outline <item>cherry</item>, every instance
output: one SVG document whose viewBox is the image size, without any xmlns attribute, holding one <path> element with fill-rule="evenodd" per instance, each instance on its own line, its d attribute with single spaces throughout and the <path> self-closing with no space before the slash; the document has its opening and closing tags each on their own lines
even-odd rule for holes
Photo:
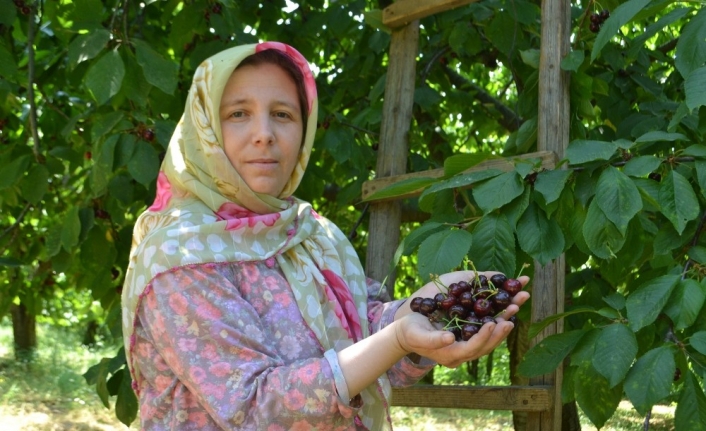
<svg viewBox="0 0 706 431">
<path fill-rule="evenodd" d="M 444 298 L 445 299 L 440 302 L 440 308 L 446 311 L 449 311 L 453 306 L 458 305 L 458 299 L 453 296 L 449 296 Z"/>
<path fill-rule="evenodd" d="M 467 309 L 471 309 L 472 308 L 475 301 L 473 297 L 473 293 L 469 291 L 467 291 L 462 293 L 459 299 L 460 304 L 465 308 Z"/>
<path fill-rule="evenodd" d="M 469 323 L 467 323 L 462 326 L 461 331 L 461 339 L 465 341 L 467 341 L 474 335 L 479 332 L 479 326 L 475 324 Z"/>
<path fill-rule="evenodd" d="M 522 290 L 522 284 L 519 280 L 515 279 L 508 279 L 503 285 L 503 289 L 509 293 L 511 297 L 513 297 Z"/>
<path fill-rule="evenodd" d="M 490 282 L 493 286 L 497 288 L 502 287 L 507 279 L 507 277 L 503 274 L 501 272 L 490 277 Z"/>
<path fill-rule="evenodd" d="M 493 317 L 489 315 L 487 316 L 485 316 L 480 319 L 482 324 L 491 323 L 497 323 L 494 317 Z"/>
<path fill-rule="evenodd" d="M 452 327 L 448 329 L 448 330 L 454 334 L 455 338 L 457 341 L 461 340 L 462 334 L 462 330 L 461 328 L 456 326 L 457 327 Z"/>
<path fill-rule="evenodd" d="M 676 382 L 677 381 L 681 378 L 681 372 L 680 368 L 676 368 L 674 373 L 673 380 L 674 381 Z"/>
<path fill-rule="evenodd" d="M 601 20 L 600 16 L 598 13 L 594 13 L 589 16 L 591 23 L 593 23 L 600 24 Z"/>
<path fill-rule="evenodd" d="M 481 323 L 481 319 L 474 313 L 472 312 L 466 317 L 465 321 L 472 324 L 476 324 L 475 325 L 480 327 Z"/>
<path fill-rule="evenodd" d="M 467 312 L 465 308 L 461 305 L 460 304 L 456 304 L 451 306 L 448 310 L 448 314 L 450 318 L 460 318 Z"/>
<path fill-rule="evenodd" d="M 508 292 L 502 289 L 499 289 L 496 294 L 491 297 L 495 311 L 498 312 L 506 309 L 511 303 L 512 298 Z"/>
<path fill-rule="evenodd" d="M 86 151 L 84 155 L 84 158 L 87 160 L 91 160 L 92 158 L 92 153 L 90 151 Z"/>
<path fill-rule="evenodd" d="M 493 291 L 486 286 L 487 287 L 479 286 L 474 290 L 474 297 L 477 299 L 484 299 L 489 297 L 493 292 Z"/>
<path fill-rule="evenodd" d="M 594 33 L 598 33 L 600 30 L 600 24 L 593 22 L 591 22 L 589 26 L 590 31 Z"/>
<path fill-rule="evenodd" d="M 153 131 L 150 129 L 146 129 L 142 131 L 142 138 L 147 141 L 150 142 L 154 140 L 155 136 L 154 131 Z"/>
<path fill-rule="evenodd" d="M 222 10 L 222 5 L 219 3 L 217 3 L 212 6 L 212 12 L 216 14 L 221 14 Z"/>
<path fill-rule="evenodd" d="M 410 307 L 413 312 L 419 312 L 420 310 L 420 306 L 423 299 L 422 297 L 414 297 L 410 302 Z"/>
<path fill-rule="evenodd" d="M 458 297 L 464 292 L 464 286 L 461 285 L 457 283 L 451 283 L 448 288 L 449 290 L 449 295 L 453 296 Z"/>
<path fill-rule="evenodd" d="M 491 301 L 485 298 L 481 298 L 474 303 L 473 310 L 477 316 L 481 318 L 490 314 L 493 310 Z"/>
<path fill-rule="evenodd" d="M 447 298 L 448 297 L 444 294 L 440 292 L 434 296 L 434 299 L 437 304 L 437 308 L 438 308 L 443 300 Z"/>
<path fill-rule="evenodd" d="M 427 316 L 433 313 L 437 309 L 436 304 L 436 302 L 431 298 L 424 298 L 421 302 L 419 310 L 420 313 Z"/>
<path fill-rule="evenodd" d="M 610 17 L 610 13 L 608 9 L 603 9 L 599 14 L 599 16 L 601 20 L 602 23 Z"/>
</svg>

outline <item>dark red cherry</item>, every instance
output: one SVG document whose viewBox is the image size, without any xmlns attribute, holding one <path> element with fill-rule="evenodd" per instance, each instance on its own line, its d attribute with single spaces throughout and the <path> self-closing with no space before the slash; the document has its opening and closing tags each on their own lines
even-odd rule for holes
<svg viewBox="0 0 706 431">
<path fill-rule="evenodd" d="M 478 332 L 480 327 L 477 325 L 469 323 L 462 325 L 461 332 L 461 336 L 462 340 L 467 341 L 474 335 Z"/>
<path fill-rule="evenodd" d="M 442 301 L 448 297 L 443 293 L 439 292 L 434 297 L 434 299 L 437 304 L 437 308 L 440 307 Z"/>
<path fill-rule="evenodd" d="M 449 295 L 453 296 L 458 297 L 463 293 L 463 286 L 462 286 L 457 283 L 451 283 L 448 288 L 449 290 Z"/>
<path fill-rule="evenodd" d="M 460 318 L 466 314 L 467 312 L 463 306 L 459 304 L 455 304 L 448 309 L 448 314 L 450 318 Z"/>
<path fill-rule="evenodd" d="M 497 323 L 494 317 L 493 317 L 489 315 L 487 316 L 485 316 L 480 319 L 482 324 L 491 323 Z"/>
<path fill-rule="evenodd" d="M 488 315 L 492 313 L 492 304 L 489 300 L 484 298 L 480 298 L 475 301 L 473 309 L 476 315 L 481 318 Z"/>
<path fill-rule="evenodd" d="M 490 277 L 490 283 L 496 288 L 501 288 L 504 284 L 507 279 L 507 277 L 503 274 L 501 272 Z"/>
<path fill-rule="evenodd" d="M 458 299 L 454 296 L 448 296 L 443 299 L 439 304 L 439 308 L 440 308 L 447 311 L 453 306 L 458 304 Z"/>
<path fill-rule="evenodd" d="M 472 310 L 473 305 L 475 301 L 473 297 L 473 293 L 471 291 L 467 291 L 462 293 L 459 299 L 459 303 L 467 310 Z"/>
<path fill-rule="evenodd" d="M 497 312 L 501 311 L 507 308 L 511 303 L 512 298 L 508 292 L 502 289 L 499 289 L 496 294 L 491 297 L 491 301 L 493 302 L 494 310 Z"/>
<path fill-rule="evenodd" d="M 503 285 L 503 289 L 509 293 L 511 297 L 513 297 L 522 290 L 522 285 L 520 281 L 516 279 L 508 279 Z"/>
<path fill-rule="evenodd" d="M 414 297 L 410 302 L 410 309 L 414 312 L 419 312 L 420 310 L 420 306 L 423 299 L 422 297 Z"/>
<path fill-rule="evenodd" d="M 426 316 L 430 315 L 431 314 L 437 309 L 436 304 L 436 303 L 433 298 L 424 298 L 421 303 L 419 312 Z"/>
</svg>

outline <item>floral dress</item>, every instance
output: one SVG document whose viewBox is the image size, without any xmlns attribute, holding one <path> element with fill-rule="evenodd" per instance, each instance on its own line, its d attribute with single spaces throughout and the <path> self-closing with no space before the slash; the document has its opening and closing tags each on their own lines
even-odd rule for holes
<svg viewBox="0 0 706 431">
<path fill-rule="evenodd" d="M 142 372 L 136 384 L 139 398 L 141 429 L 150 431 L 165 430 L 366 430 L 356 414 L 361 405 L 349 401 L 346 385 L 334 351 L 325 351 L 302 317 L 293 293 L 278 265 L 271 261 L 207 264 L 178 267 L 155 277 L 145 291 L 137 311 L 133 357 Z M 368 280 L 368 319 L 373 334 L 394 320 L 394 314 L 403 301 L 387 301 L 379 296 L 381 284 Z M 418 381 L 435 364 L 423 358 L 419 365 L 404 357 L 386 373 L 393 386 L 408 386 Z"/>
</svg>

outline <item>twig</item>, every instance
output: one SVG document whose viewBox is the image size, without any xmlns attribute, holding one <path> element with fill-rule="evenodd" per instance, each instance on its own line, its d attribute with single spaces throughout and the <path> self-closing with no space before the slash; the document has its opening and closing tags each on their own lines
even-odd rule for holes
<svg viewBox="0 0 706 431">
<path fill-rule="evenodd" d="M 360 127 L 346 122 L 340 121 L 340 124 L 351 128 L 366 134 L 374 136 L 379 136 L 379 133 L 366 129 Z"/>
<path fill-rule="evenodd" d="M 450 50 L 450 46 L 445 46 L 440 49 L 433 54 L 423 69 L 420 75 L 420 81 L 422 85 L 426 85 L 426 78 L 430 72 L 433 65 L 437 63 L 438 59 L 448 51 Z"/>
<path fill-rule="evenodd" d="M 0 234 L 0 239 L 1 239 L 21 223 L 26 214 L 29 210 L 31 208 L 31 204 L 29 203 L 28 202 L 21 212 L 14 223 L 10 226 L 4 230 L 2 234 Z"/>
<path fill-rule="evenodd" d="M 351 230 L 351 231 L 348 236 L 348 240 L 352 240 L 357 234 L 356 232 L 367 212 L 370 204 L 368 202 L 364 207 L 359 218 L 358 219 Z"/>
<path fill-rule="evenodd" d="M 649 431 L 649 427 L 652 410 L 650 410 L 647 414 L 644 421 L 643 427 L 643 431 Z"/>
<path fill-rule="evenodd" d="M 706 222 L 706 211 L 704 211 L 692 240 L 692 246 L 696 246 L 698 243 L 703 229 Z M 690 257 L 685 264 L 682 273 L 682 280 L 686 278 L 686 274 L 689 269 L 693 265 L 693 261 Z"/>
<path fill-rule="evenodd" d="M 34 43 L 36 32 L 36 27 L 35 18 L 37 7 L 36 3 L 30 6 L 31 12 L 28 21 L 28 87 L 29 113 L 30 125 L 33 143 L 33 152 L 37 162 L 43 164 L 45 160 L 41 153 L 37 121 L 37 113 L 34 90 L 35 70 L 35 58 Z"/>
</svg>

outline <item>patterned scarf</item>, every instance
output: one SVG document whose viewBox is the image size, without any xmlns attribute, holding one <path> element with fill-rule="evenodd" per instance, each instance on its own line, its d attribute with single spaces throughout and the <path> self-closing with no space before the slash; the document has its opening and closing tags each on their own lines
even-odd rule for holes
<svg viewBox="0 0 706 431">
<path fill-rule="evenodd" d="M 277 261 L 291 286 L 304 319 L 324 348 L 338 351 L 369 335 L 367 315 L 367 292 L 365 276 L 357 254 L 343 233 L 332 223 L 315 213 L 309 204 L 292 196 L 304 173 L 311 151 L 317 124 L 317 98 L 314 78 L 304 57 L 292 47 L 277 41 L 230 48 L 202 62 L 196 71 L 188 96 L 184 113 L 172 137 L 158 176 L 157 195 L 154 204 L 139 216 L 134 229 L 133 242 L 122 295 L 123 329 L 127 359 L 135 386 L 140 370 L 132 361 L 136 313 L 139 303 L 152 279 L 161 273 L 176 267 L 214 262 Z M 279 198 L 253 192 L 232 166 L 224 152 L 219 116 L 219 108 L 224 87 L 235 68 L 245 57 L 267 49 L 279 50 L 292 59 L 302 72 L 309 106 L 306 133 L 297 165 Z M 384 375 L 361 393 L 364 403 L 358 417 L 368 429 L 387 429 L 387 401 L 390 395 L 390 383 Z"/>
</svg>

